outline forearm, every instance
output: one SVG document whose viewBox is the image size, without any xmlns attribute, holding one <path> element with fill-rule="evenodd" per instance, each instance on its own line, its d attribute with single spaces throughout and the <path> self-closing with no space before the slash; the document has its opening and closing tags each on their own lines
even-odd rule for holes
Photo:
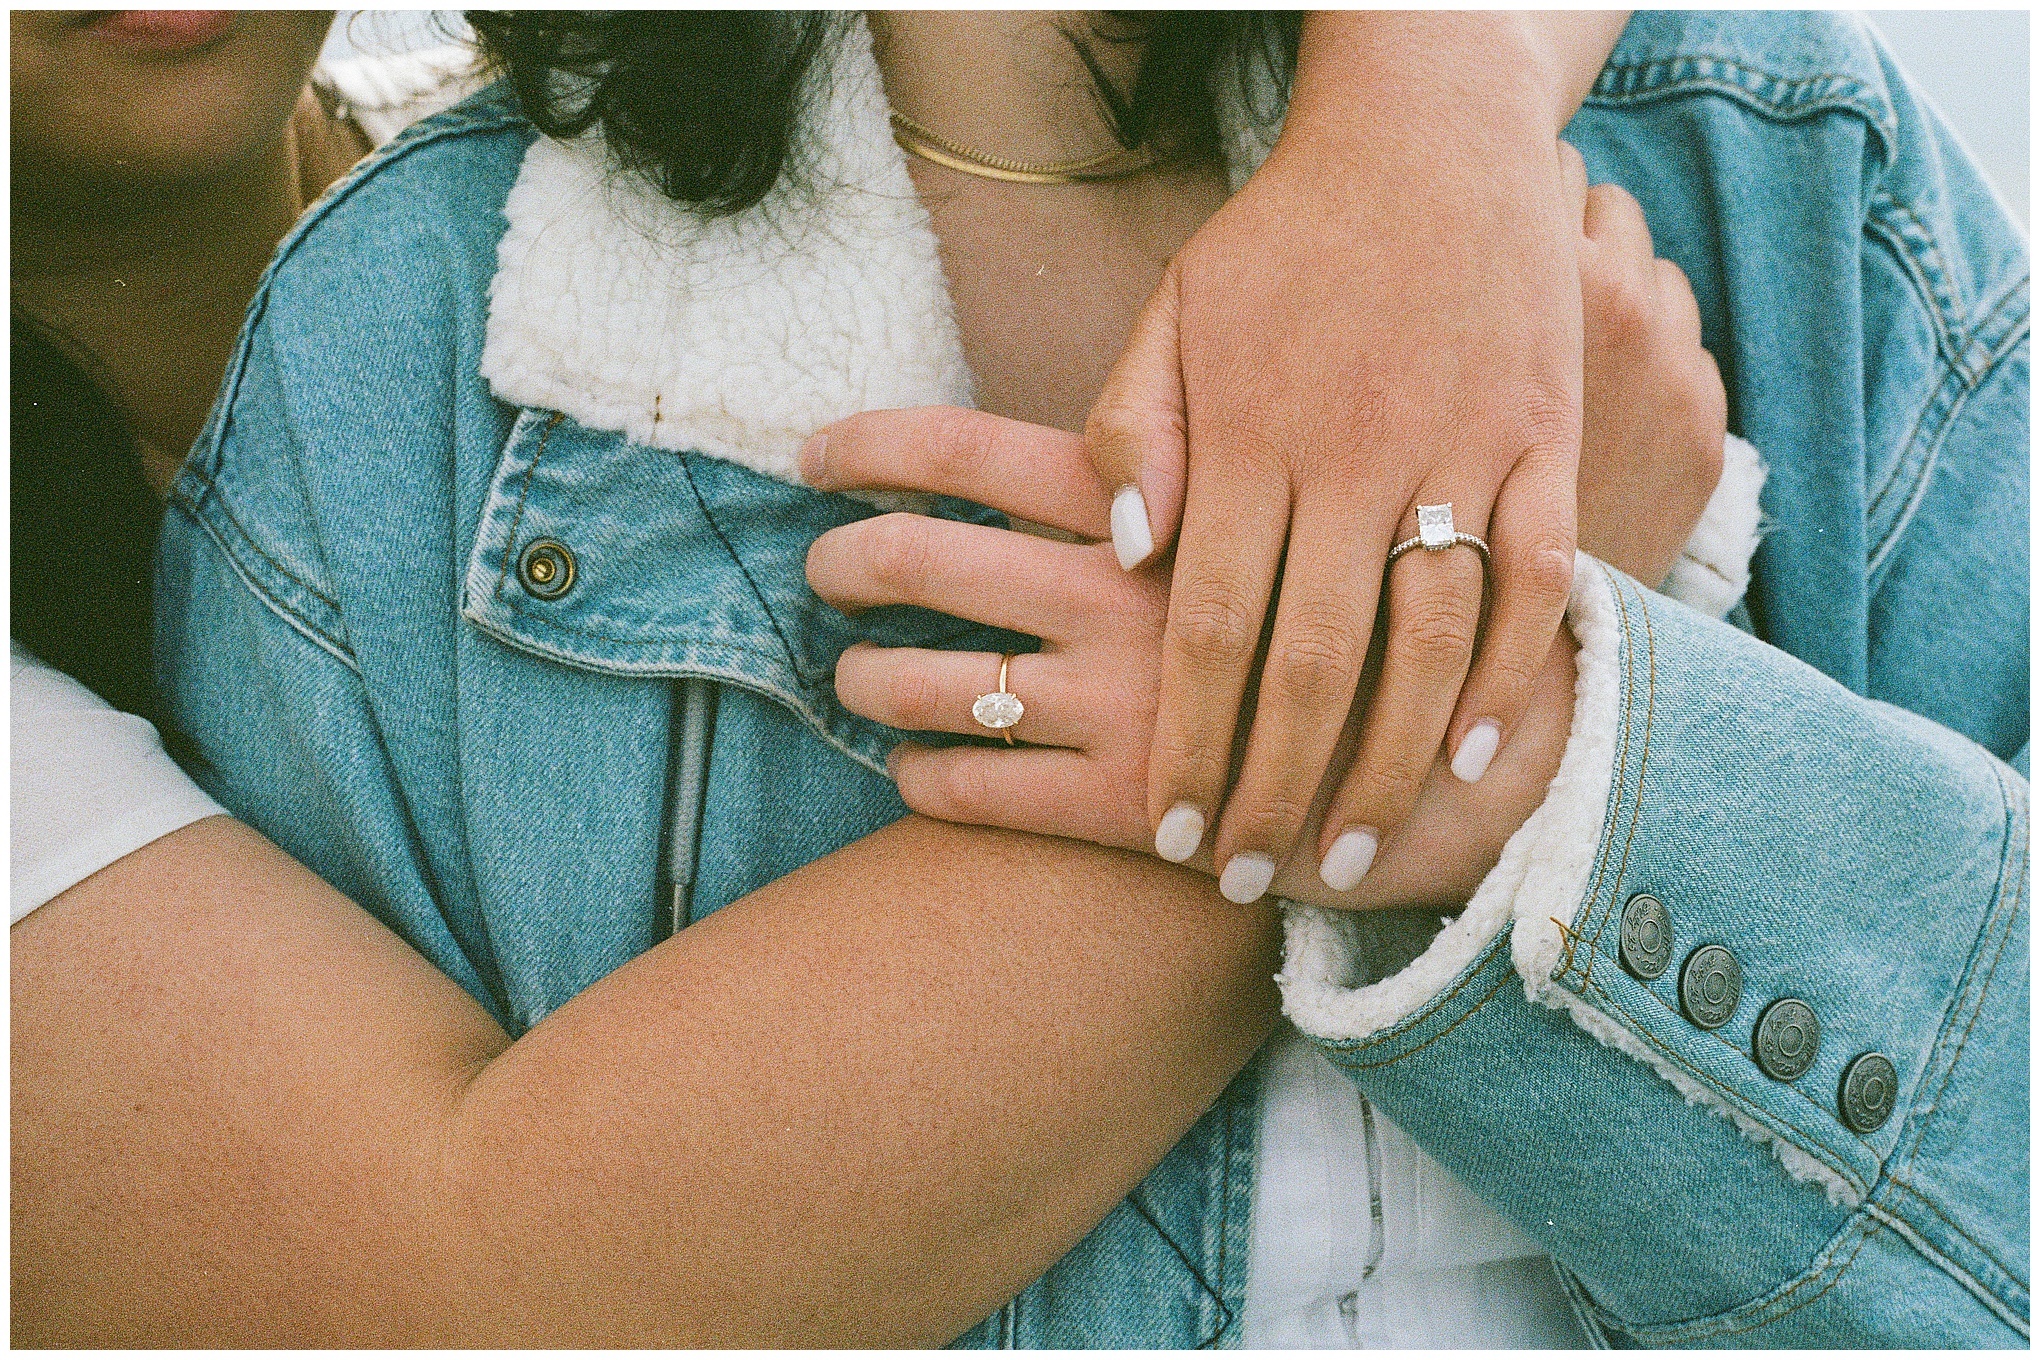
<svg viewBox="0 0 2040 1360">
<path fill-rule="evenodd" d="M 514 1270 L 523 1244 L 572 1236 L 575 1254 L 557 1263 L 568 1311 L 538 1322 L 500 1317 L 503 1339 L 711 1344 L 936 1344 L 957 1335 L 1053 1263 L 1116 1204 L 1200 1115 L 1263 1039 L 1274 1017 L 1272 912 L 1231 909 L 1196 875 L 1094 847 L 909 819 L 747 897 L 600 983 L 540 1026 L 477 1081 L 463 1105 L 457 1156 L 498 1256 L 482 1275 Z M 574 1110 L 535 1141 L 520 1130 L 535 1111 Z"/>
<path fill-rule="evenodd" d="M 13 933 L 15 1338 L 64 1343 L 938 1343 L 963 1330 L 1067 1251 L 1161 1157 L 1257 1046 L 1274 1017 L 1272 914 L 1228 908 L 1190 874 L 1106 850 L 908 820 L 728 907 L 603 981 L 513 1045 L 465 994 L 362 912 L 240 826 L 217 818 L 144 849 L 47 906 Z"/>
</svg>

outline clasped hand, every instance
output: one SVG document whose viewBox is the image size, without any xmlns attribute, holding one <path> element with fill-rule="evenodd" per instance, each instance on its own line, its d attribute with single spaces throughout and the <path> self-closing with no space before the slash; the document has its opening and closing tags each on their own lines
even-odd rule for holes
<svg viewBox="0 0 2040 1360">
<path fill-rule="evenodd" d="M 908 603 L 1040 637 L 1041 651 L 1013 658 L 1009 687 L 1026 702 L 1017 748 L 898 746 L 890 764 L 906 804 L 924 815 L 1143 850 L 1154 845 L 1148 779 L 1166 660 L 1170 578 L 1156 562 L 1126 572 L 1111 547 L 1113 496 L 1077 435 L 950 407 L 865 413 L 833 426 L 803 473 L 818 488 L 915 489 L 974 500 L 1087 542 L 902 514 L 882 515 L 835 529 L 812 545 L 807 575 L 820 596 L 844 610 Z M 1581 545 L 1650 584 L 1662 580 L 1703 511 L 1720 473 L 1725 404 L 1718 375 L 1701 345 L 1697 306 L 1677 266 L 1655 259 L 1639 208 L 1612 185 L 1588 191 L 1576 157 L 1567 160 L 1583 227 L 1577 246 L 1584 321 L 1584 436 L 1578 480 Z M 1359 870 L 1323 863 L 1345 823 L 1326 818 L 1361 749 L 1398 616 L 1394 594 L 1339 723 L 1329 760 L 1280 793 L 1300 834 L 1256 890 L 1329 906 L 1374 907 L 1464 902 L 1544 795 L 1570 732 L 1573 645 L 1563 632 L 1529 665 L 1510 739 L 1476 783 L 1454 776 L 1434 745 L 1403 813 L 1382 827 Z M 998 679 L 995 655 L 855 646 L 842 655 L 835 684 L 851 711 L 905 730 L 981 734 L 970 708 Z M 1218 761 L 1222 778 L 1239 775 L 1239 741 Z M 1208 841 L 1188 861 L 1213 870 Z M 1329 542 L 1321 549 L 1344 563 L 1351 550 Z M 1471 551 L 1440 556 L 1479 568 Z"/>
</svg>

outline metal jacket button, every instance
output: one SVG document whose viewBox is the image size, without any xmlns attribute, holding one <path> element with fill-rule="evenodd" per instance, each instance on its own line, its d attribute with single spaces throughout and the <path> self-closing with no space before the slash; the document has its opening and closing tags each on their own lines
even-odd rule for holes
<svg viewBox="0 0 2040 1360">
<path fill-rule="evenodd" d="M 1623 911 L 1619 933 L 1619 951 L 1622 964 L 1633 976 L 1645 981 L 1656 979 L 1666 971 L 1672 954 L 1672 933 L 1668 912 L 1658 898 L 1646 893 L 1639 893 L 1630 899 Z"/>
<path fill-rule="evenodd" d="M 1875 1131 L 1887 1121 L 1894 1108 L 1897 1088 L 1897 1075 L 1891 1061 L 1881 1053 L 1873 1051 L 1856 1056 L 1845 1068 L 1840 1083 L 1839 1109 L 1844 1122 L 1854 1131 L 1865 1134 Z"/>
<path fill-rule="evenodd" d="M 1781 998 L 1770 1003 L 1760 1014 L 1753 1031 L 1753 1046 L 1756 1062 L 1765 1074 L 1781 1082 L 1793 1081 L 1811 1067 L 1818 1049 L 1820 1029 L 1816 1014 L 1808 1004 L 1796 998 Z"/>
<path fill-rule="evenodd" d="M 1694 950 L 1683 963 L 1679 979 L 1680 1001 L 1688 1019 L 1699 1028 L 1713 1031 L 1728 1022 L 1739 1004 L 1742 982 L 1739 963 L 1730 950 L 1718 945 L 1704 945 Z"/>
<path fill-rule="evenodd" d="M 541 538 L 529 544 L 519 559 L 518 572 L 520 582 L 526 591 L 537 598 L 549 600 L 562 596 L 573 586 L 577 573 L 575 557 L 565 545 L 553 539 Z"/>
</svg>

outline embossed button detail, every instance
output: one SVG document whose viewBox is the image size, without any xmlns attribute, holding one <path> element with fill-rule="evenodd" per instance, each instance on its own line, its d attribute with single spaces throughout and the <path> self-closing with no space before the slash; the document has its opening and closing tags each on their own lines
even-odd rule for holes
<svg viewBox="0 0 2040 1360">
<path fill-rule="evenodd" d="M 526 591 L 537 598 L 549 600 L 558 598 L 572 588 L 576 578 L 576 562 L 573 553 L 563 544 L 553 539 L 541 538 L 529 544 L 519 559 L 518 572 L 520 583 Z"/>
<path fill-rule="evenodd" d="M 1739 963 L 1729 950 L 1719 945 L 1705 945 L 1692 951 L 1682 966 L 1679 981 L 1680 1000 L 1687 1018 L 1700 1029 L 1713 1030 L 1725 1024 L 1733 1015 L 1740 1001 L 1742 982 Z"/>
<path fill-rule="evenodd" d="M 1844 1122 L 1856 1132 L 1867 1134 L 1881 1127 L 1888 1119 L 1894 1108 L 1897 1090 L 1897 1076 L 1893 1064 L 1883 1054 L 1873 1051 L 1856 1056 L 1845 1068 L 1840 1084 L 1839 1109 Z"/>
<path fill-rule="evenodd" d="M 1641 892 L 1630 899 L 1623 911 L 1619 934 L 1619 951 L 1622 964 L 1633 976 L 1645 981 L 1656 979 L 1665 972 L 1671 959 L 1672 935 L 1668 912 L 1658 898 Z"/>
<path fill-rule="evenodd" d="M 1792 1081 L 1811 1067 L 1818 1049 L 1820 1029 L 1816 1014 L 1808 1004 L 1796 998 L 1783 998 L 1771 1002 L 1760 1014 L 1753 1032 L 1753 1048 L 1756 1061 L 1765 1074 L 1778 1081 Z"/>
</svg>

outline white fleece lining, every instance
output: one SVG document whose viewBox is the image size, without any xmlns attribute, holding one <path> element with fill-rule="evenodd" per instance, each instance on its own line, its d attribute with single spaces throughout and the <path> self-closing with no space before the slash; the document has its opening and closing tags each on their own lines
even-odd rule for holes
<svg viewBox="0 0 2040 1360">
<path fill-rule="evenodd" d="M 889 132 L 888 107 L 866 29 L 860 20 L 815 73 L 823 114 L 803 126 L 802 182 L 785 181 L 748 211 L 704 222 L 613 163 L 595 134 L 568 143 L 541 137 L 529 150 L 504 209 L 510 227 L 501 241 L 481 370 L 498 397 L 515 405 L 560 411 L 591 429 L 619 431 L 645 446 L 721 457 L 783 480 L 797 481 L 799 446 L 814 431 L 858 411 L 934 404 L 969 405 L 973 396 L 931 226 Z"/>
<path fill-rule="evenodd" d="M 1752 559 L 1760 540 L 1762 516 L 1759 495 L 1767 474 L 1758 450 L 1741 438 L 1730 434 L 1725 440 L 1722 473 L 1716 490 L 1661 589 L 1663 593 L 1717 618 L 1725 617 L 1748 589 Z"/>
</svg>

